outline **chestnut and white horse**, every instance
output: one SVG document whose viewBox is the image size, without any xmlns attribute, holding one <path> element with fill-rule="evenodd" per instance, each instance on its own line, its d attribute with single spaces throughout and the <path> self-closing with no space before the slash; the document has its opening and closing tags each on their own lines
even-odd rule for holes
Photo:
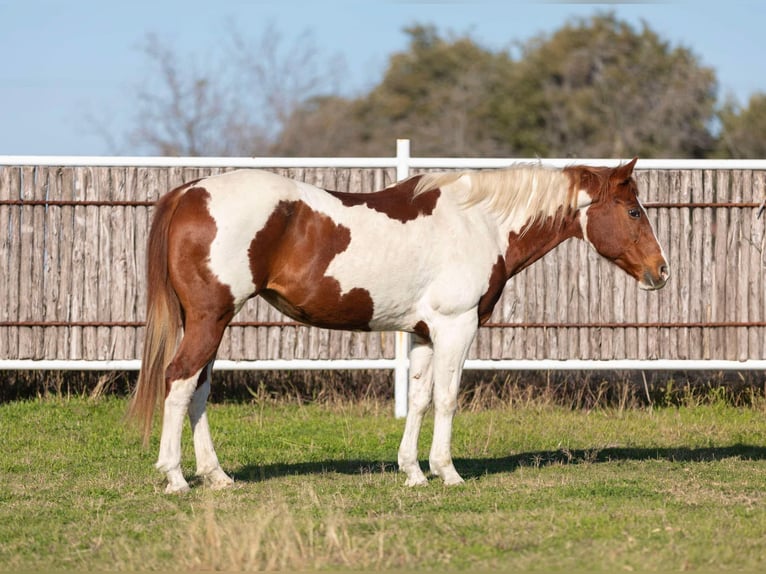
<svg viewBox="0 0 766 574">
<path fill-rule="evenodd" d="M 189 489 L 180 467 L 182 425 L 187 412 L 191 422 L 198 473 L 214 488 L 233 483 L 220 467 L 212 442 L 205 410 L 213 362 L 225 327 L 248 299 L 259 295 L 289 317 L 319 327 L 350 330 L 400 330 L 415 334 L 410 361 L 409 408 L 397 461 L 410 486 L 427 482 L 417 458 L 418 436 L 425 411 L 433 401 L 434 431 L 429 460 L 431 472 L 451 485 L 463 482 L 450 458 L 452 426 L 463 363 L 478 327 L 488 320 L 507 280 L 568 238 L 581 238 L 635 279 L 643 289 L 660 289 L 668 279 L 668 264 L 639 198 L 632 174 L 636 159 L 616 168 L 573 166 L 561 170 L 528 164 L 501 170 L 417 175 L 376 193 L 336 193 L 260 170 L 241 170 L 192 181 L 166 194 L 157 202 L 148 243 L 148 312 L 142 367 L 130 410 L 148 437 L 156 404 L 164 409 L 157 469 L 167 474 L 167 493 Z"/>
</svg>

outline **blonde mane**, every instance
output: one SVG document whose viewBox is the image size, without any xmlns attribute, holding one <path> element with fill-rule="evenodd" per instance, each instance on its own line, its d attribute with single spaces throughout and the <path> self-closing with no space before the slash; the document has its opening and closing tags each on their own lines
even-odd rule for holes
<svg viewBox="0 0 766 574">
<path fill-rule="evenodd" d="M 510 222 L 513 227 L 521 228 L 550 217 L 555 221 L 577 208 L 577 193 L 569 178 L 563 170 L 539 165 L 521 164 L 516 166 L 500 170 L 470 171 L 431 173 L 423 175 L 416 185 L 414 192 L 416 196 L 438 188 L 453 194 L 464 207 L 480 205 L 501 220 Z"/>
</svg>

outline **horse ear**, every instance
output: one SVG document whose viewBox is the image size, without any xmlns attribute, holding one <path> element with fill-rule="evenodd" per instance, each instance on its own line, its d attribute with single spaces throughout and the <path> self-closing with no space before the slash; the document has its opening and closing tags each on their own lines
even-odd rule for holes
<svg viewBox="0 0 766 574">
<path fill-rule="evenodd" d="M 630 179 L 635 165 L 638 160 L 638 157 L 634 157 L 630 162 L 621 165 L 614 169 L 612 173 L 610 178 L 611 180 L 621 182 L 619 183 L 625 182 Z"/>
</svg>

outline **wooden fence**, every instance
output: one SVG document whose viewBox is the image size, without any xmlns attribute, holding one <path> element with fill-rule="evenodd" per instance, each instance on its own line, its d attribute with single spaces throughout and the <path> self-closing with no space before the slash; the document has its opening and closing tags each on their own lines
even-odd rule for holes
<svg viewBox="0 0 766 574">
<path fill-rule="evenodd" d="M 761 359 L 766 358 L 766 240 L 766 218 L 756 219 L 757 209 L 766 196 L 766 169 L 667 169 L 639 169 L 636 173 L 641 195 L 671 264 L 671 280 L 662 291 L 648 293 L 578 240 L 567 242 L 509 282 L 488 326 L 480 330 L 469 357 L 479 359 Z M 153 202 L 166 191 L 187 180 L 222 171 L 226 168 L 142 167 L 81 167 L 46 165 L 4 165 L 0 173 L 0 359 L 118 360 L 139 358 L 143 339 L 145 246 Z M 298 326 L 260 300 L 248 303 L 227 331 L 218 357 L 232 360 L 393 358 L 395 337 L 389 333 L 343 333 Z M 376 190 L 396 180 L 395 168 L 315 168 L 273 169 L 279 173 L 327 188 L 360 192 Z"/>
</svg>

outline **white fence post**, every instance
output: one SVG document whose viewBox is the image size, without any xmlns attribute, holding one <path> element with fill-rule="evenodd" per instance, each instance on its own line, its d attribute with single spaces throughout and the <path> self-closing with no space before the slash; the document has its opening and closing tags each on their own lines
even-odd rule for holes
<svg viewBox="0 0 766 574">
<path fill-rule="evenodd" d="M 395 407 L 395 418 L 402 418 L 407 415 L 408 405 L 408 386 L 409 354 L 411 342 L 410 333 L 397 332 L 395 340 L 395 367 L 394 371 L 395 383 L 394 391 Z M 400 181 L 410 176 L 410 139 L 397 139 L 396 160 L 396 181 Z"/>
</svg>

